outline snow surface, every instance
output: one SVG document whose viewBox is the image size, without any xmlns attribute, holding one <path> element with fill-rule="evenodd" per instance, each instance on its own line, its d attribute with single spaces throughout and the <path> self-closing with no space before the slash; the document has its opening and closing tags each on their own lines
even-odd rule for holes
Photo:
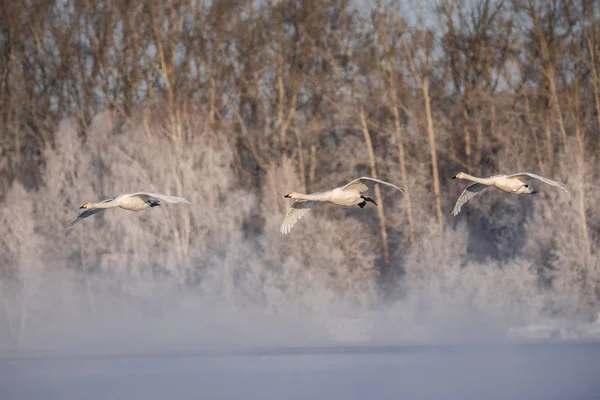
<svg viewBox="0 0 600 400">
<path fill-rule="evenodd" d="M 196 352 L 131 354 L 51 357 L 5 357 L 0 360 L 0 398 L 5 399 L 233 399 L 444 399 L 551 399 L 598 398 L 600 391 L 600 344 L 596 342 L 538 342 L 516 344 L 381 346 L 267 348 L 229 352 Z"/>
</svg>

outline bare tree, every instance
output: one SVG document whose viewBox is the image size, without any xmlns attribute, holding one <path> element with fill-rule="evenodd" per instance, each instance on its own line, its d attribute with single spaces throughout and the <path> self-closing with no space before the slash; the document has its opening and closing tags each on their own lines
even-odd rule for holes
<svg viewBox="0 0 600 400">
<path fill-rule="evenodd" d="M 435 134 L 432 115 L 429 82 L 430 67 L 429 63 L 433 47 L 433 40 L 432 33 L 427 30 L 422 23 L 420 32 L 415 32 L 410 39 L 403 42 L 405 52 L 409 65 L 413 77 L 417 83 L 422 93 L 425 110 L 427 136 L 428 134 L 429 151 L 431 159 L 432 177 L 433 183 L 432 183 L 435 199 L 436 212 L 439 228 L 443 228 L 443 221 L 440 192 L 440 185 L 438 163 Z M 417 60 L 415 54 L 420 56 Z"/>
<path fill-rule="evenodd" d="M 567 134 L 562 110 L 558 94 L 556 71 L 558 59 L 562 51 L 561 47 L 564 36 L 559 31 L 559 26 L 561 22 L 561 12 L 558 2 L 551 2 L 549 7 L 543 7 L 533 0 L 525 1 L 514 1 L 513 4 L 518 13 L 520 13 L 532 27 L 528 34 L 529 46 L 525 47 L 525 51 L 529 57 L 540 61 L 541 66 L 548 88 L 548 101 L 553 113 L 553 117 L 558 124 L 561 142 L 564 145 L 567 139 Z M 531 50 L 527 50 L 530 45 Z"/>
<path fill-rule="evenodd" d="M 388 238 L 384 212 L 383 203 L 379 186 L 375 184 L 375 194 L 377 205 L 377 209 L 380 222 L 380 231 L 382 242 L 382 247 L 385 263 L 389 265 L 389 257 Z M 369 161 L 371 176 L 377 180 L 377 171 L 374 151 L 370 133 L 367 124 L 367 119 L 365 115 L 364 109 L 361 108 L 359 114 L 360 122 L 362 131 L 369 156 Z"/>
<path fill-rule="evenodd" d="M 405 23 L 402 19 L 395 19 L 387 20 L 386 16 L 396 16 L 397 14 L 386 10 L 382 10 L 380 4 L 372 17 L 377 34 L 378 43 L 383 53 L 383 72 L 391 103 L 390 106 L 393 117 L 394 131 L 397 143 L 399 163 L 405 200 L 405 210 L 408 224 L 409 234 L 409 242 L 410 246 L 414 246 L 415 242 L 413 211 L 411 192 L 406 165 L 405 147 L 401 122 L 400 113 L 401 104 L 398 95 L 400 89 L 398 81 L 402 79 L 402 73 L 396 70 L 395 65 L 401 65 L 395 57 L 401 55 L 401 49 L 396 47 L 400 42 L 402 36 L 406 28 Z"/>
<path fill-rule="evenodd" d="M 444 1 L 438 7 L 438 12 L 443 18 L 442 24 L 446 27 L 441 41 L 450 71 L 455 95 L 460 98 L 462 125 L 463 125 L 466 167 L 469 171 L 472 165 L 480 162 L 484 144 L 491 140 L 484 140 L 484 116 L 489 116 L 489 127 L 491 139 L 495 137 L 496 109 L 495 92 L 498 80 L 502 77 L 505 60 L 512 54 L 512 20 L 506 16 L 506 1 L 480 0 L 472 3 Z M 476 140 L 474 146 L 471 134 L 472 124 L 476 133 Z"/>
</svg>

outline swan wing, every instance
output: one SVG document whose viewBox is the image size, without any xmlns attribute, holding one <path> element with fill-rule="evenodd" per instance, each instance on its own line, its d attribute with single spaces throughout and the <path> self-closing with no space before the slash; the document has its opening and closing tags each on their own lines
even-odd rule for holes
<svg viewBox="0 0 600 400">
<path fill-rule="evenodd" d="M 524 183 L 532 179 L 536 179 L 542 182 L 551 186 L 558 187 L 568 193 L 567 188 L 563 184 L 535 174 L 526 172 L 523 172 L 514 174 L 510 175 L 507 175 L 507 178 L 512 178 L 517 179 Z"/>
<path fill-rule="evenodd" d="M 98 203 L 107 203 L 112 201 L 116 199 L 119 196 L 115 196 L 115 197 L 108 198 L 101 201 Z"/>
<path fill-rule="evenodd" d="M 65 228 L 69 228 L 71 227 L 82 219 L 86 218 L 98 213 L 105 211 L 106 209 L 99 208 L 97 209 L 86 209 L 78 214 L 78 216 L 67 224 L 66 223 Z M 107 202 L 113 199 L 108 199 L 104 201 L 101 202 Z"/>
<path fill-rule="evenodd" d="M 146 201 L 149 199 L 162 200 L 169 203 L 180 204 L 184 203 L 185 204 L 191 204 L 187 199 L 180 197 L 163 194 L 148 192 L 137 192 L 129 195 L 129 196 L 141 198 Z"/>
<path fill-rule="evenodd" d="M 353 191 L 353 190 L 357 191 L 361 193 L 368 190 L 368 186 L 367 186 L 362 182 L 358 179 L 357 179 L 345 185 L 340 189 L 344 190 Z"/>
<path fill-rule="evenodd" d="M 459 197 L 456 203 L 452 212 L 454 216 L 458 215 L 463 205 L 481 191 L 487 188 L 489 186 L 479 183 L 475 183 L 468 186 L 462 193 Z"/>
<path fill-rule="evenodd" d="M 284 219 L 280 228 L 280 232 L 285 235 L 289 233 L 294 225 L 307 213 L 313 208 L 318 205 L 322 203 L 321 201 L 310 201 L 296 200 L 291 206 Z"/>
<path fill-rule="evenodd" d="M 343 190 L 356 190 L 359 192 L 363 192 L 367 190 L 366 182 L 373 182 L 384 185 L 392 187 L 399 191 L 403 193 L 402 189 L 388 182 L 373 178 L 367 177 L 361 177 L 350 182 L 341 188 Z"/>
</svg>

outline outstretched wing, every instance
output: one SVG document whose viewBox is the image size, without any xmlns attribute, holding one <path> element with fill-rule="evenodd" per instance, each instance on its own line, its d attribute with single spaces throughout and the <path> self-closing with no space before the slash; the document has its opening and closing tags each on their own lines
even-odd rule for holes
<svg viewBox="0 0 600 400">
<path fill-rule="evenodd" d="M 520 173 L 516 173 L 511 175 L 507 175 L 507 178 L 515 178 L 525 183 L 532 179 L 536 179 L 542 182 L 551 186 L 558 187 L 568 193 L 567 188 L 563 184 L 535 174 L 526 172 L 522 172 Z"/>
<path fill-rule="evenodd" d="M 468 186 L 462 193 L 459 197 L 453 209 L 452 213 L 455 217 L 459 213 L 463 205 L 481 191 L 487 188 L 489 186 L 478 183 L 475 183 Z"/>
<path fill-rule="evenodd" d="M 105 211 L 107 209 L 103 209 L 102 208 L 98 209 L 86 209 L 78 214 L 78 216 L 73 220 L 64 226 L 66 227 L 64 228 L 69 228 L 75 224 L 80 220 L 88 217 L 101 212 Z M 109 201 L 112 199 L 109 199 L 105 201 Z"/>
<path fill-rule="evenodd" d="M 350 182 L 341 188 L 343 190 L 357 190 L 361 192 L 368 190 L 368 188 L 365 183 L 369 181 L 388 186 L 392 187 L 396 189 L 402 193 L 405 193 L 398 187 L 388 182 L 383 181 L 378 179 L 367 177 L 361 177 Z"/>
<path fill-rule="evenodd" d="M 310 201 L 296 200 L 291 206 L 284 219 L 280 228 L 280 232 L 285 235 L 289 233 L 294 225 L 307 213 L 313 208 L 318 205 L 322 203 L 321 201 Z"/>
<path fill-rule="evenodd" d="M 162 200 L 169 203 L 179 204 L 183 203 L 187 204 L 191 204 L 189 201 L 181 197 L 155 193 L 149 192 L 139 192 L 129 195 L 139 197 L 146 201 L 149 199 Z"/>
</svg>

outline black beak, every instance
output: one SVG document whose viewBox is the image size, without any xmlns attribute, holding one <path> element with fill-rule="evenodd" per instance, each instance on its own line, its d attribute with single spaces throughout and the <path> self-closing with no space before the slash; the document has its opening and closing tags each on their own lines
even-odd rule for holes
<svg viewBox="0 0 600 400">
<path fill-rule="evenodd" d="M 85 207 L 83 205 L 78 208 L 80 209 L 84 209 Z"/>
<path fill-rule="evenodd" d="M 456 175 L 451 178 L 453 179 L 457 179 Z"/>
<path fill-rule="evenodd" d="M 290 196 L 289 195 L 285 195 L 284 198 L 290 198 Z"/>
<path fill-rule="evenodd" d="M 377 206 L 377 203 L 371 198 L 370 197 L 361 195 L 361 198 L 366 202 L 370 202 Z"/>
</svg>

